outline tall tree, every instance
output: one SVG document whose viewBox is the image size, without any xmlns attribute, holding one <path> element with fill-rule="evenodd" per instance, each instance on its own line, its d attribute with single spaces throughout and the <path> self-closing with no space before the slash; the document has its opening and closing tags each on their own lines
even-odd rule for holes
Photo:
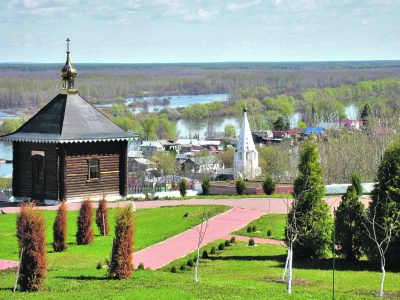
<svg viewBox="0 0 400 300">
<path fill-rule="evenodd" d="M 284 118 L 280 116 L 273 124 L 273 129 L 278 131 L 282 131 L 290 129 L 289 124 Z"/>
<path fill-rule="evenodd" d="M 359 200 L 359 196 L 356 185 L 356 184 L 349 186 L 346 192 L 342 197 L 342 201 L 338 207 L 336 214 L 336 240 L 340 248 L 339 252 L 347 259 L 353 261 L 359 259 L 363 253 L 362 249 L 364 236 L 364 228 L 363 224 L 365 211 L 364 206 Z"/>
<path fill-rule="evenodd" d="M 294 250 L 299 257 L 310 258 L 316 258 L 325 257 L 329 250 L 329 246 L 331 242 L 332 226 L 332 221 L 327 203 L 322 199 L 324 195 L 325 189 L 322 178 L 322 167 L 319 161 L 319 155 L 315 141 L 311 141 L 304 144 L 300 154 L 299 175 L 295 181 L 294 186 L 294 196 L 297 200 L 296 209 L 297 228 L 299 228 L 298 240 L 293 245 Z M 292 214 L 290 211 L 289 216 L 289 223 L 291 223 Z M 302 218 L 305 214 L 308 218 Z"/>
</svg>

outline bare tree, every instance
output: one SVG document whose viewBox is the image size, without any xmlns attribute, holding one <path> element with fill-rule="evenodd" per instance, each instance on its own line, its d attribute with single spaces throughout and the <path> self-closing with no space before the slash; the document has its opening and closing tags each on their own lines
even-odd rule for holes
<svg viewBox="0 0 400 300">
<path fill-rule="evenodd" d="M 206 206 L 203 206 L 203 211 L 201 215 L 201 223 L 200 225 L 196 227 L 196 229 L 198 233 L 197 252 L 195 265 L 194 272 L 194 281 L 198 283 L 198 272 L 199 266 L 200 248 L 203 240 L 206 234 L 207 230 L 210 213 L 206 211 Z"/>
<path fill-rule="evenodd" d="M 378 197 L 376 204 L 373 208 L 372 216 L 366 216 L 365 220 L 366 220 L 363 224 L 366 230 L 367 236 L 372 240 L 378 251 L 379 255 L 381 271 L 381 280 L 379 293 L 379 297 L 383 297 L 384 282 L 385 278 L 386 268 L 386 260 L 385 256 L 391 242 L 394 234 L 400 227 L 400 212 L 398 211 L 394 202 L 389 203 L 384 210 L 384 215 L 381 220 L 377 220 L 377 208 L 380 202 Z"/>
</svg>

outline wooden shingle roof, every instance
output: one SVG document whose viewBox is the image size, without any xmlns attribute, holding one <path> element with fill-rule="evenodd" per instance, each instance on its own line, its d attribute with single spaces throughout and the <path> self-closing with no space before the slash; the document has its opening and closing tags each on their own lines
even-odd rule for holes
<svg viewBox="0 0 400 300">
<path fill-rule="evenodd" d="M 109 141 L 128 140 L 136 137 L 134 134 L 126 132 L 119 127 L 109 119 L 101 112 L 78 94 L 60 93 L 35 115 L 25 123 L 15 132 L 1 137 L 2 140 L 13 141 L 56 143 L 87 142 L 102 141 Z"/>
</svg>

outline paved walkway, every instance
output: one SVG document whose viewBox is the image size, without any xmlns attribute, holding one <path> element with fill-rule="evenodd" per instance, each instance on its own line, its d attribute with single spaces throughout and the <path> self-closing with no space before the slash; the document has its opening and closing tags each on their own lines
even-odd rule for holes
<svg viewBox="0 0 400 300">
<path fill-rule="evenodd" d="M 17 261 L 13 261 L 0 259 L 0 270 L 2 270 L 10 268 L 16 268 L 18 266 L 18 262 Z"/>
<path fill-rule="evenodd" d="M 195 229 L 200 226 L 197 226 L 157 244 L 153 245 L 134 254 L 134 263 L 136 268 L 141 263 L 143 263 L 145 268 L 158 269 L 179 258 L 187 255 L 187 254 L 196 250 L 198 241 L 198 231 Z M 262 216 L 264 214 L 260 211 L 245 209 L 236 207 L 225 212 L 210 219 L 208 223 L 206 234 L 201 245 L 204 246 L 211 242 L 219 239 L 223 239 L 230 233 L 241 228 L 250 222 Z"/>
<path fill-rule="evenodd" d="M 223 205 L 256 210 L 265 213 L 287 213 L 287 207 L 286 202 L 291 200 L 280 198 L 243 198 L 241 199 L 201 199 L 179 200 L 166 200 L 144 201 L 133 201 L 137 209 L 146 208 L 152 208 L 164 206 L 193 205 Z M 15 213 L 19 212 L 19 207 L 14 205 L 3 202 L 1 204 L 1 209 L 6 213 Z M 339 196 L 335 197 L 324 198 L 333 212 L 333 208 L 338 206 L 341 200 Z M 67 203 L 68 210 L 79 210 L 80 206 L 80 203 Z M 108 203 L 109 208 L 127 205 L 128 201 L 122 202 Z M 41 210 L 57 210 L 59 206 L 47 206 L 37 207 Z M 361 201 L 365 204 L 367 204 L 369 200 L 369 196 L 362 196 Z M 98 203 L 94 203 L 93 206 L 97 207 Z"/>
</svg>

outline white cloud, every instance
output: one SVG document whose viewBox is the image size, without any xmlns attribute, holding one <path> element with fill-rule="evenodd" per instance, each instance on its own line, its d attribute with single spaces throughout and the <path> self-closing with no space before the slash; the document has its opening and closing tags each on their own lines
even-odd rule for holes
<svg viewBox="0 0 400 300">
<path fill-rule="evenodd" d="M 131 23 L 129 19 L 125 17 L 120 17 L 122 18 L 118 18 L 113 20 L 108 21 L 108 24 L 113 25 L 130 25 Z"/>
<path fill-rule="evenodd" d="M 206 21 L 210 19 L 214 16 L 214 13 L 211 12 L 207 10 L 200 8 L 193 14 L 189 13 L 184 15 L 184 20 L 189 21 L 197 21 L 195 20 L 202 21 Z"/>
<path fill-rule="evenodd" d="M 261 0 L 253 0 L 255 1 L 246 2 L 242 2 L 236 3 L 238 2 L 229 3 L 226 5 L 226 9 L 229 11 L 234 12 L 240 11 L 253 6 L 257 5 L 261 3 Z M 282 0 L 278 0 L 280 1 Z"/>
<path fill-rule="evenodd" d="M 36 0 L 23 0 L 23 5 L 27 8 L 34 8 L 39 6 L 45 2 L 46 1 Z"/>
</svg>

